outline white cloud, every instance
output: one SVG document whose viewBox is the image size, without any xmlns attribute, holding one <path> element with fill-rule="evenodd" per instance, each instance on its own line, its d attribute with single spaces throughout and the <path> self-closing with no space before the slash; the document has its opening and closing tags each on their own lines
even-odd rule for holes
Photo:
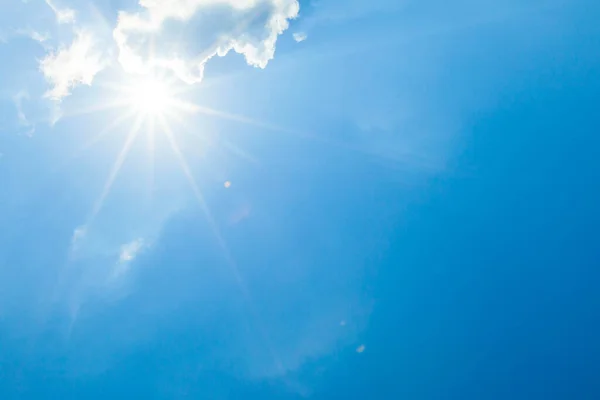
<svg viewBox="0 0 600 400">
<path fill-rule="evenodd" d="M 121 250 L 119 258 L 119 263 L 127 263 L 133 261 L 144 246 L 144 240 L 140 238 L 129 243 L 125 244 L 121 247 Z"/>
<path fill-rule="evenodd" d="M 50 7 L 55 14 L 57 19 L 57 22 L 61 24 L 74 23 L 76 18 L 75 10 L 68 8 L 62 8 L 56 5 L 53 0 L 45 0 L 46 4 Z"/>
<path fill-rule="evenodd" d="M 140 252 L 146 247 L 146 242 L 141 238 L 132 241 L 121 246 L 118 262 L 112 270 L 111 279 L 115 279 L 123 275 L 129 270 L 129 266 L 131 262 L 133 262 Z"/>
<path fill-rule="evenodd" d="M 247 63 L 263 69 L 274 56 L 276 42 L 279 35 L 288 28 L 290 19 L 297 18 L 299 11 L 299 4 L 297 0 L 139 0 L 142 10 L 136 13 L 120 12 L 117 25 L 113 34 L 119 50 L 119 62 L 127 72 L 146 73 L 153 69 L 167 69 L 187 83 L 196 83 L 202 81 L 205 63 L 214 56 L 224 56 L 231 50 L 244 55 Z M 180 40 L 182 33 L 191 39 L 186 43 Z M 151 42 L 153 47 L 153 52 L 148 47 Z M 153 59 L 148 57 L 150 53 L 154 53 Z"/>
<path fill-rule="evenodd" d="M 62 47 L 57 51 L 49 53 L 40 63 L 40 69 L 52 87 L 45 95 L 54 100 L 60 100 L 64 97 L 69 95 L 72 88 L 79 84 L 91 85 L 94 78 L 97 73 L 102 70 L 104 66 L 101 60 L 101 53 L 94 48 L 94 42 L 92 37 L 89 33 L 83 32 L 77 32 L 74 40 L 68 48 Z"/>
<path fill-rule="evenodd" d="M 305 41 L 307 38 L 307 34 L 303 32 L 297 32 L 293 34 L 293 36 L 294 40 L 299 43 Z"/>
<path fill-rule="evenodd" d="M 28 29 L 20 29 L 15 32 L 18 35 L 26 36 L 37 42 L 42 43 L 42 44 L 50 39 L 50 35 L 46 33 L 42 33 L 34 30 Z"/>
<path fill-rule="evenodd" d="M 30 31 L 29 33 L 29 37 L 33 40 L 37 41 L 41 43 L 42 43 L 48 40 L 49 39 L 49 35 L 47 34 L 43 34 L 36 31 Z"/>
</svg>

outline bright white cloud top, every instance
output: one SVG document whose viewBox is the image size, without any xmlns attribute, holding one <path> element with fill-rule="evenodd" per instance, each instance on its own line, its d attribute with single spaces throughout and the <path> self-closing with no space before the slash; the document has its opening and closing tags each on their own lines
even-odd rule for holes
<svg viewBox="0 0 600 400">
<path fill-rule="evenodd" d="M 202 81 L 205 63 L 216 55 L 223 56 L 232 50 L 245 56 L 247 63 L 263 69 L 274 56 L 277 38 L 288 28 L 290 19 L 297 18 L 299 11 L 299 4 L 297 0 L 140 0 L 142 10 L 135 13 L 121 12 L 113 35 L 119 50 L 119 61 L 126 71 L 131 72 L 144 73 L 156 68 L 169 70 L 186 83 L 196 83 Z M 186 33 L 187 41 L 174 40 L 182 37 L 181 33 Z"/>
<path fill-rule="evenodd" d="M 99 32 L 75 21 L 75 10 L 58 7 L 54 2 L 46 0 L 47 4 L 52 8 L 59 24 L 73 23 L 73 39 L 71 45 L 61 44 L 40 61 L 40 69 L 51 86 L 45 96 L 58 101 L 71 94 L 72 89 L 80 84 L 91 85 L 96 75 L 107 65 L 120 65 L 125 72 L 134 74 L 171 75 L 188 84 L 202 82 L 206 63 L 215 56 L 224 56 L 232 50 L 244 56 L 247 64 L 264 69 L 274 57 L 277 39 L 289 26 L 289 22 L 300 14 L 298 0 L 140 0 L 137 11 L 119 11 L 117 21 L 104 21 L 113 26 L 112 35 L 108 32 Z M 102 43 L 103 51 L 98 51 L 98 43 Z"/>
</svg>

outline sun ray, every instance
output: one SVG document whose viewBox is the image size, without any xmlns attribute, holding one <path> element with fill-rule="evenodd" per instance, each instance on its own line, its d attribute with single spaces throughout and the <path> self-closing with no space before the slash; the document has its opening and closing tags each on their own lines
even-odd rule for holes
<svg viewBox="0 0 600 400">
<path fill-rule="evenodd" d="M 164 133 L 175 156 L 202 211 L 203 212 L 219 246 L 222 250 L 226 261 L 232 272 L 236 281 L 246 297 L 249 293 L 237 266 L 237 264 L 233 258 L 219 229 L 217 224 L 212 215 L 207 205 L 201 190 L 194 177 L 185 157 L 179 147 L 175 138 L 172 130 L 163 116 L 159 116 L 159 122 Z"/>
<path fill-rule="evenodd" d="M 93 222 L 95 218 L 102 208 L 102 207 L 123 164 L 140 129 L 142 119 L 138 116 L 127 136 L 126 140 L 113 166 L 101 193 L 99 197 L 96 201 L 86 224 L 87 227 Z"/>
<path fill-rule="evenodd" d="M 105 101 L 99 104 L 92 106 L 75 110 L 70 111 L 66 111 L 62 114 L 61 118 L 65 119 L 79 116 L 86 115 L 109 110 L 113 109 L 122 108 L 127 106 L 127 101 L 121 99 L 108 102 L 110 101 Z"/>
<path fill-rule="evenodd" d="M 92 147 L 110 132 L 116 128 L 124 122 L 128 118 L 132 117 L 134 113 L 125 113 L 113 121 L 104 128 L 98 133 L 88 140 L 82 145 L 75 150 L 68 156 L 64 158 L 60 164 L 53 169 L 53 173 L 64 170 L 66 168 L 75 160 L 81 156 L 87 150 Z"/>
<path fill-rule="evenodd" d="M 261 163 L 252 155 L 246 151 L 242 149 L 230 141 L 228 140 L 220 140 L 220 144 L 224 146 L 230 153 L 243 159 L 252 164 L 257 165 Z"/>
<path fill-rule="evenodd" d="M 403 154 L 398 157 L 368 151 L 361 147 L 330 138 L 310 132 L 286 128 L 266 122 L 264 122 L 241 115 L 227 112 L 196 104 L 176 99 L 173 99 L 174 108 L 184 110 L 189 113 L 194 113 L 231 121 L 237 122 L 269 131 L 281 133 L 297 139 L 312 141 L 335 148 L 359 154 L 368 158 L 396 164 L 408 164 L 413 165 L 417 162 L 420 162 L 421 167 L 426 168 L 435 169 L 435 165 L 431 165 L 427 160 L 418 156 L 418 154 L 410 153 Z"/>
<path fill-rule="evenodd" d="M 240 123 L 250 126 L 261 128 L 265 130 L 285 134 L 289 136 L 305 140 L 313 140 L 336 146 L 343 146 L 343 144 L 331 140 L 305 131 L 296 130 L 287 128 L 250 118 L 243 115 L 227 112 L 196 104 L 175 99 L 173 100 L 178 109 L 186 110 L 188 112 L 202 114 L 208 116 Z"/>
<path fill-rule="evenodd" d="M 234 277 L 243 296 L 246 300 L 248 306 L 259 327 L 260 335 L 276 365 L 280 372 L 284 370 L 283 363 L 274 348 L 269 334 L 264 325 L 254 304 L 251 293 L 244 280 L 240 272 L 237 263 L 233 257 L 204 199 L 204 197 L 194 177 L 185 157 L 175 139 L 173 132 L 164 117 L 165 116 L 159 115 L 159 122 L 172 150 L 175 155 L 195 197 L 204 214 L 217 242 L 223 253 L 226 263 Z"/>
<path fill-rule="evenodd" d="M 216 240 L 223 253 L 224 258 L 243 294 L 247 299 L 251 299 L 250 293 L 240 273 L 236 262 L 231 254 L 218 226 L 211 213 L 206 203 L 201 190 L 195 179 L 187 161 L 175 139 L 173 132 L 169 125 L 163 116 L 159 116 L 159 122 L 162 129 L 177 160 L 203 213 Z"/>
<path fill-rule="evenodd" d="M 257 165 L 261 163 L 253 156 L 230 141 L 219 138 L 217 141 L 217 145 L 212 147 L 212 152 L 218 152 L 222 155 L 226 155 L 226 153 L 232 154 L 252 164 Z M 188 133 L 201 140 L 203 144 L 208 145 L 214 144 L 214 142 L 208 141 L 206 133 L 198 134 L 195 129 L 191 128 L 182 116 L 176 113 L 165 113 L 165 117 L 169 117 L 169 119 L 176 122 Z"/>
<path fill-rule="evenodd" d="M 182 115 L 175 110 L 169 109 L 170 110 L 166 110 L 162 113 L 165 118 L 167 117 L 171 120 L 173 120 L 177 122 L 188 130 L 191 131 L 191 129 L 187 125 L 183 115 Z"/>
<path fill-rule="evenodd" d="M 147 144 L 148 160 L 149 171 L 148 174 L 148 193 L 147 197 L 148 203 L 148 209 L 152 209 L 153 195 L 155 180 L 155 118 L 148 120 Z"/>
<path fill-rule="evenodd" d="M 242 123 L 242 124 L 259 128 L 269 131 L 276 132 L 303 139 L 308 139 L 319 140 L 319 137 L 304 132 L 293 130 L 265 122 L 260 121 L 238 114 L 231 113 L 219 110 L 193 103 L 180 100 L 181 99 L 172 99 L 173 110 L 181 110 L 187 113 L 197 114 L 201 114 L 209 117 L 213 117 L 230 121 Z M 181 120 L 183 118 L 176 116 Z"/>
<path fill-rule="evenodd" d="M 159 122 L 172 150 L 191 188 L 194 195 L 207 219 L 210 226 L 213 231 L 220 246 L 226 249 L 225 243 L 220 234 L 216 224 L 204 199 L 204 197 L 193 175 L 189 166 L 174 137 L 173 131 L 168 124 L 165 118 L 161 115 L 159 118 Z"/>
<path fill-rule="evenodd" d="M 413 165 L 417 162 L 421 162 L 421 167 L 434 169 L 436 167 L 430 164 L 428 160 L 419 158 L 416 154 L 404 154 L 399 157 L 394 157 L 387 155 L 366 151 L 364 148 L 320 135 L 309 132 L 291 129 L 260 121 L 241 115 L 218 110 L 212 108 L 178 100 L 174 100 L 179 108 L 191 112 L 236 122 L 270 131 L 284 134 L 302 140 L 309 140 L 335 148 L 356 153 L 369 158 L 396 164 L 408 164 Z"/>
<path fill-rule="evenodd" d="M 178 124 L 186 133 L 191 135 L 196 138 L 199 139 L 204 146 L 210 146 L 212 141 L 208 140 L 209 136 L 205 132 L 199 133 L 197 128 L 190 126 L 185 119 L 185 118 L 178 113 L 174 112 L 166 112 L 162 115 L 166 120 L 167 116 L 169 120 L 174 122 Z"/>
<path fill-rule="evenodd" d="M 101 140 L 109 133 L 123 123 L 128 119 L 134 116 L 133 110 L 128 112 L 124 113 L 115 119 L 103 129 L 91 138 L 84 143 L 77 151 L 78 154 L 84 152 L 93 146 Z"/>
<path fill-rule="evenodd" d="M 180 109 L 185 110 L 191 113 L 199 113 L 204 115 L 232 121 L 273 131 L 276 131 L 284 133 L 291 133 L 292 131 L 272 124 L 266 123 L 241 115 L 225 112 L 208 107 L 175 99 L 174 104 Z"/>
</svg>

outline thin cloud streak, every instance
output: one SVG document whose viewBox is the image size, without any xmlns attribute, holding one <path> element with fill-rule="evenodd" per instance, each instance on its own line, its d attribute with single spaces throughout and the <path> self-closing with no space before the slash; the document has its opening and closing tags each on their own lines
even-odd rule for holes
<svg viewBox="0 0 600 400">
<path fill-rule="evenodd" d="M 108 195 L 117 176 L 129 152 L 129 151 L 139 132 L 141 124 L 141 118 L 138 117 L 128 135 L 122 149 L 119 154 L 114 164 L 100 196 L 96 202 L 86 224 L 88 226 L 92 223 L 102 208 L 105 200 Z"/>
<path fill-rule="evenodd" d="M 55 4 L 54 0 L 45 0 L 46 4 L 50 7 L 55 14 L 58 24 L 65 24 L 74 23 L 76 20 L 76 14 L 74 10 L 70 8 L 61 8 Z"/>
</svg>

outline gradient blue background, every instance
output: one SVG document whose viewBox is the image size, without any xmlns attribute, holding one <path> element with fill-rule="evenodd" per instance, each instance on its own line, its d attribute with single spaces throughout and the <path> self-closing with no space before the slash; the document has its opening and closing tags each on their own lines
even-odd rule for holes
<svg viewBox="0 0 600 400">
<path fill-rule="evenodd" d="M 303 17 L 294 23 L 310 36 L 298 45 L 288 35 L 281 38 L 276 59 L 263 72 L 245 67 L 240 59 L 217 60 L 207 68 L 206 89 L 191 96 L 215 107 L 311 135 L 296 135 L 209 117 L 192 122 L 193 130 L 213 126 L 220 134 L 219 144 L 234 143 L 255 161 L 224 151 L 195 156 L 193 139 L 179 138 L 244 283 L 241 288 L 172 155 L 157 153 L 156 191 L 151 206 L 145 200 L 144 146 L 134 148 L 99 220 L 93 255 L 75 264 L 84 271 L 113 260 L 109 240 L 155 232 L 154 244 L 137 257 L 134 277 L 125 295 L 97 291 L 93 275 L 73 274 L 62 295 L 51 297 L 68 255 L 73 229 L 83 221 L 99 193 L 124 136 L 112 135 L 77 160 L 64 162 L 87 139 L 81 132 L 106 123 L 105 114 L 78 116 L 24 138 L 7 128 L 0 138 L 0 399 L 182 399 L 596 399 L 600 397 L 600 208 L 600 42 L 599 5 L 592 1 L 548 2 L 408 2 L 400 8 L 390 2 L 348 2 L 345 13 L 336 14 L 337 2 L 302 2 Z M 65 298 L 82 298 L 76 324 L 71 325 Z M 0 46 L 1 55 L 21 59 L 22 48 L 11 42 Z M 17 80 L 1 65 L 0 82 L 5 86 Z M 8 102 L 0 108 L 3 121 L 15 113 Z M 240 223 L 227 222 L 241 211 Z M 110 15 L 110 2 L 100 2 Z"/>
</svg>

